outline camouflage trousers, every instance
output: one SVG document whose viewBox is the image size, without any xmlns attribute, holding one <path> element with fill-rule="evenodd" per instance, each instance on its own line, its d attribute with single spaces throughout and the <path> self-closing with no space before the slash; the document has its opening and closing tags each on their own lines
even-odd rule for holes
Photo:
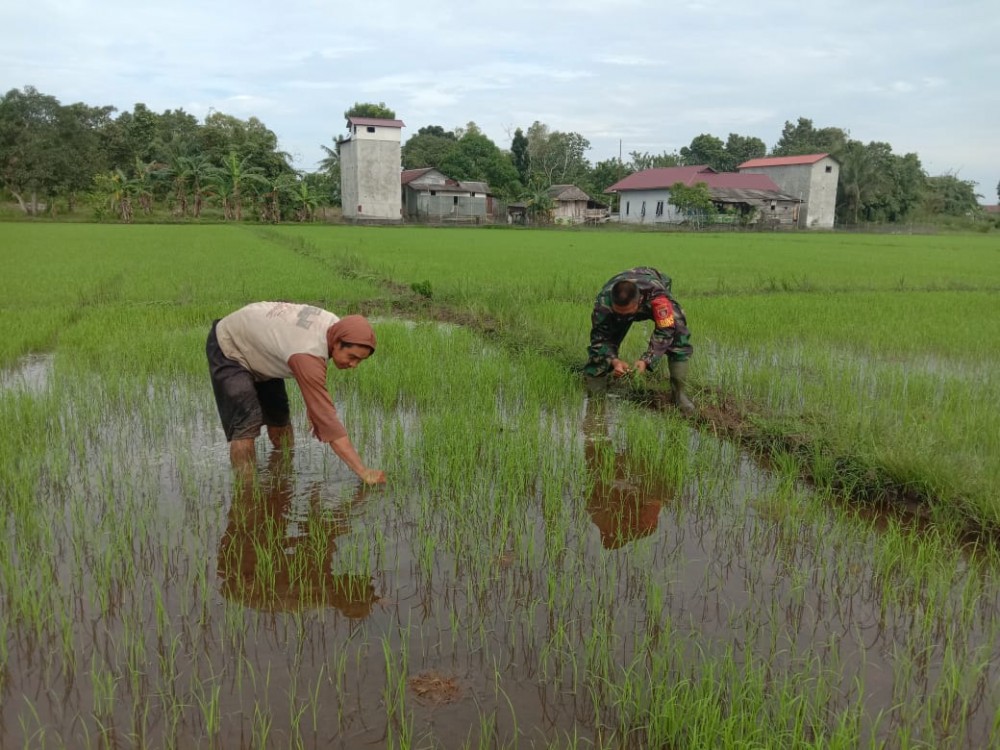
<svg viewBox="0 0 1000 750">
<path fill-rule="evenodd" d="M 588 350 L 588 361 L 584 368 L 585 375 L 592 377 L 603 377 L 612 371 L 611 359 L 616 358 L 621 344 L 634 321 L 624 319 L 612 324 L 610 334 L 604 341 L 590 346 Z M 686 321 L 680 312 L 679 307 L 675 307 L 676 323 L 673 337 L 663 352 L 671 361 L 686 361 L 692 354 L 693 348 L 690 342 L 691 335 L 686 325 Z"/>
</svg>

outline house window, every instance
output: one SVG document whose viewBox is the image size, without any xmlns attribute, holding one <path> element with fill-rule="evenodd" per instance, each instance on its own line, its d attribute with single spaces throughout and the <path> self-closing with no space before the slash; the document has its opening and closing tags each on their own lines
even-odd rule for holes
<svg viewBox="0 0 1000 750">
<path fill-rule="evenodd" d="M 644 217 L 646 213 L 646 203 L 644 200 L 641 205 L 641 211 L 640 213 L 642 217 Z"/>
<path fill-rule="evenodd" d="M 776 209 L 776 201 L 771 200 L 773 201 L 770 202 L 770 209 L 771 211 L 775 211 Z"/>
<path fill-rule="evenodd" d="M 664 207 L 664 201 L 657 201 L 655 216 L 660 217 L 663 215 Z"/>
<path fill-rule="evenodd" d="M 453 196 L 453 205 L 458 205 L 458 196 Z"/>
<path fill-rule="evenodd" d="M 626 203 L 626 216 L 628 216 L 629 215 L 630 203 L 628 200 Z"/>
<path fill-rule="evenodd" d="M 825 172 L 829 174 L 830 173 L 832 173 L 832 167 L 831 165 L 827 165 L 825 168 Z"/>
<path fill-rule="evenodd" d="M 374 126 L 367 126 L 366 130 L 367 130 L 368 133 L 375 133 L 376 130 Z"/>
<path fill-rule="evenodd" d="M 436 192 L 435 190 L 431 190 L 430 193 L 431 196 L 436 196 Z"/>
</svg>

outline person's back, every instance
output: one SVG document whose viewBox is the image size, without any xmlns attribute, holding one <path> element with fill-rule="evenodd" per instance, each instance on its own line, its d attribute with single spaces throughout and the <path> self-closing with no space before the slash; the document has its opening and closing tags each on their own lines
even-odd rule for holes
<svg viewBox="0 0 1000 750">
<path fill-rule="evenodd" d="M 695 409 L 685 393 L 687 363 L 693 351 L 683 309 L 671 294 L 672 281 L 669 276 L 652 267 L 640 266 L 619 273 L 607 281 L 596 296 L 593 310 L 588 359 L 585 369 L 588 391 L 603 391 L 607 386 L 608 376 L 619 378 L 630 372 L 640 373 L 654 370 L 661 359 L 666 355 L 671 378 L 673 402 L 687 414 Z M 632 365 L 619 358 L 619 349 L 632 323 L 638 320 L 654 320 L 654 325 L 645 353 Z"/>
</svg>

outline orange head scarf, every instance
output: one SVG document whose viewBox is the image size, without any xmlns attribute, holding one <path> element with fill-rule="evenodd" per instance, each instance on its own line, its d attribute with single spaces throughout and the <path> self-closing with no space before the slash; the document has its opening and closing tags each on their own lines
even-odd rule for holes
<svg viewBox="0 0 1000 750">
<path fill-rule="evenodd" d="M 328 348 L 331 353 L 338 344 L 362 345 L 369 347 L 374 354 L 376 346 L 375 334 L 367 319 L 360 315 L 347 315 L 328 328 L 327 333 Z"/>
</svg>

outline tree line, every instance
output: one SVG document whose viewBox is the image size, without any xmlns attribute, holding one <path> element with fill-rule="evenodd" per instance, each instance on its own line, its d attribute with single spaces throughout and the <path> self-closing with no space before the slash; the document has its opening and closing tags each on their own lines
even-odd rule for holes
<svg viewBox="0 0 1000 750">
<path fill-rule="evenodd" d="M 339 136 L 323 147 L 325 156 L 314 173 L 293 170 L 289 155 L 279 150 L 277 136 L 255 117 L 245 120 L 212 111 L 201 121 L 180 109 L 155 113 L 141 103 L 119 114 L 113 106 L 65 105 L 29 86 L 9 91 L 0 100 L 0 185 L 25 214 L 54 213 L 62 206 L 71 213 L 85 202 L 98 217 L 130 222 L 137 212 L 151 214 L 156 206 L 177 216 L 199 218 L 207 205 L 229 221 L 250 217 L 262 221 L 312 220 L 318 207 L 340 204 Z M 650 168 L 706 164 L 717 171 L 734 171 L 741 162 L 757 157 L 828 153 L 841 164 L 836 210 L 838 223 L 893 222 L 938 215 L 964 217 L 980 210 L 974 183 L 950 174 L 928 176 L 915 153 L 895 154 L 887 142 L 857 142 L 841 127 L 815 127 L 810 119 L 787 122 L 771 150 L 760 138 L 730 133 L 726 139 L 703 133 L 677 151 L 657 154 L 630 152 L 627 159 L 613 158 L 591 163 L 586 156 L 591 144 L 581 133 L 557 131 L 540 122 L 512 131 L 508 148 L 500 148 L 473 122 L 450 130 L 438 125 L 422 127 L 402 144 L 402 168 L 434 167 L 453 179 L 487 182 L 498 198 L 523 201 L 531 214 L 544 217 L 553 207 L 547 191 L 554 184 L 574 184 L 600 202 L 615 201 L 603 191 L 632 173 Z M 381 103 L 355 103 L 343 115 L 396 119 L 395 111 Z"/>
</svg>

